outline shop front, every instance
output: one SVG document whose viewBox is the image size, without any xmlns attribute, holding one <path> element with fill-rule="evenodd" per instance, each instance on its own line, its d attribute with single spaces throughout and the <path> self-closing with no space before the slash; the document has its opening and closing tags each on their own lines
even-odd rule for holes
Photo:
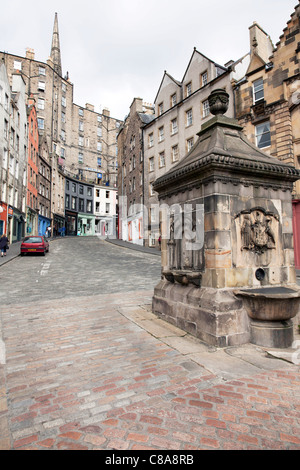
<svg viewBox="0 0 300 470">
<path fill-rule="evenodd" d="M 65 225 L 66 231 L 66 235 L 71 236 L 75 236 L 77 235 L 78 217 L 78 213 L 69 211 L 66 211 L 66 227 Z"/>
<path fill-rule="evenodd" d="M 54 237 L 59 236 L 62 234 L 62 229 L 66 228 L 65 227 L 65 218 L 62 216 L 57 214 L 53 214 L 53 235 Z"/>
<path fill-rule="evenodd" d="M 37 235 L 38 231 L 38 213 L 29 207 L 27 207 L 26 212 L 26 236 L 31 235 Z"/>
<path fill-rule="evenodd" d="M 78 232 L 77 234 L 81 236 L 91 236 L 95 235 L 95 216 L 90 214 L 88 215 L 86 214 L 82 214 L 78 213 Z"/>
<path fill-rule="evenodd" d="M 25 235 L 25 214 L 24 214 L 17 209 L 13 207 L 13 213 L 11 222 L 12 224 L 12 233 L 11 242 L 21 241 L 22 239 Z"/>
<path fill-rule="evenodd" d="M 0 236 L 3 234 L 7 234 L 7 219 L 8 215 L 7 208 L 7 204 L 0 202 Z"/>
<path fill-rule="evenodd" d="M 109 237 L 112 238 L 116 238 L 116 218 L 111 216 L 108 217 L 102 216 L 98 217 L 96 217 L 95 222 L 95 234 L 100 237 L 103 238 Z"/>
<path fill-rule="evenodd" d="M 38 218 L 38 235 L 46 236 L 46 231 L 49 226 L 51 226 L 51 219 L 41 215 L 39 215 Z"/>
</svg>

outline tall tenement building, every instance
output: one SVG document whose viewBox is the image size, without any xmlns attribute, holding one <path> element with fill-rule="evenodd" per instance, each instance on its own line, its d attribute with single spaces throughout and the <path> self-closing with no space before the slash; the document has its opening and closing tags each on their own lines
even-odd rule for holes
<svg viewBox="0 0 300 470">
<path fill-rule="evenodd" d="M 7 52 L 0 52 L 0 61 L 5 64 L 11 86 L 13 75 L 18 71 L 22 76 L 25 82 L 27 99 L 31 97 L 35 98 L 35 104 L 37 111 L 38 127 L 40 136 L 46 136 L 48 146 L 51 156 L 57 155 L 59 163 L 73 177 L 94 183 L 108 184 L 116 188 L 117 182 L 117 146 L 116 137 L 122 121 L 111 117 L 109 110 L 105 109 L 100 113 L 96 112 L 93 105 L 87 103 L 84 107 L 73 103 L 73 84 L 70 80 L 68 73 L 63 74 L 62 67 L 60 44 L 57 13 L 55 13 L 54 24 L 50 56 L 46 62 L 42 62 L 35 59 L 34 49 L 27 49 L 25 57 L 21 57 Z"/>
</svg>

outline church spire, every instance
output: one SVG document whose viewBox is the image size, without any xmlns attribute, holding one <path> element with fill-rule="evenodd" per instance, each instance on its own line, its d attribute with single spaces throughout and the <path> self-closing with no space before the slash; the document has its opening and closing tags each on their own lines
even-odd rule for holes
<svg viewBox="0 0 300 470">
<path fill-rule="evenodd" d="M 53 31 L 52 41 L 51 52 L 50 56 L 53 62 L 54 66 L 54 69 L 61 77 L 62 75 L 61 55 L 60 48 L 59 33 L 58 26 L 58 20 L 57 13 L 55 13 L 55 17 Z"/>
</svg>

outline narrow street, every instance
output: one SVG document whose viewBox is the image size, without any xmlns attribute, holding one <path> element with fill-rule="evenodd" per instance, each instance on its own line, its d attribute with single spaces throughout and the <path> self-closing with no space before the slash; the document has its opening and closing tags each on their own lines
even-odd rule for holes
<svg viewBox="0 0 300 470">
<path fill-rule="evenodd" d="M 56 239 L 50 242 L 50 252 L 44 257 L 27 256 L 15 258 L 0 267 L 0 450 L 107 450 L 111 451 L 162 450 L 188 451 L 197 450 L 263 449 L 300 450 L 300 425 L 299 366 L 272 356 L 252 344 L 221 350 L 205 345 L 179 329 L 160 320 L 150 311 L 154 285 L 160 280 L 160 256 L 131 250 L 97 239 L 97 237 Z"/>
<path fill-rule="evenodd" d="M 13 304 L 18 303 L 18 299 L 24 302 L 74 297 L 85 295 L 88 296 L 121 292 L 126 292 L 134 290 L 151 290 L 160 279 L 160 260 L 158 256 L 145 255 L 135 251 L 128 257 L 128 251 L 101 240 L 96 237 L 73 237 L 69 238 L 59 238 L 51 242 L 50 251 L 45 257 L 28 255 L 17 258 L 5 266 L 1 273 L 1 283 L 0 302 L 6 304 Z"/>
</svg>

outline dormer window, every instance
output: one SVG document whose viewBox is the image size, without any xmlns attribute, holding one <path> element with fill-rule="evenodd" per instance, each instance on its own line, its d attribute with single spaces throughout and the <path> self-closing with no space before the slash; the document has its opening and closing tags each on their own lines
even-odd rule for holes
<svg viewBox="0 0 300 470">
<path fill-rule="evenodd" d="M 208 80 L 207 71 L 206 71 L 202 74 L 201 75 L 201 86 L 205 86 L 208 82 Z"/>
<path fill-rule="evenodd" d="M 192 84 L 190 81 L 186 86 L 186 97 L 190 96 L 192 93 Z"/>
<path fill-rule="evenodd" d="M 171 107 L 175 106 L 177 102 L 177 98 L 176 93 L 172 95 L 171 98 Z"/>
<path fill-rule="evenodd" d="M 163 103 L 160 103 L 158 106 L 158 114 L 159 116 L 164 113 L 162 112 L 164 111 L 163 108 Z"/>
</svg>

